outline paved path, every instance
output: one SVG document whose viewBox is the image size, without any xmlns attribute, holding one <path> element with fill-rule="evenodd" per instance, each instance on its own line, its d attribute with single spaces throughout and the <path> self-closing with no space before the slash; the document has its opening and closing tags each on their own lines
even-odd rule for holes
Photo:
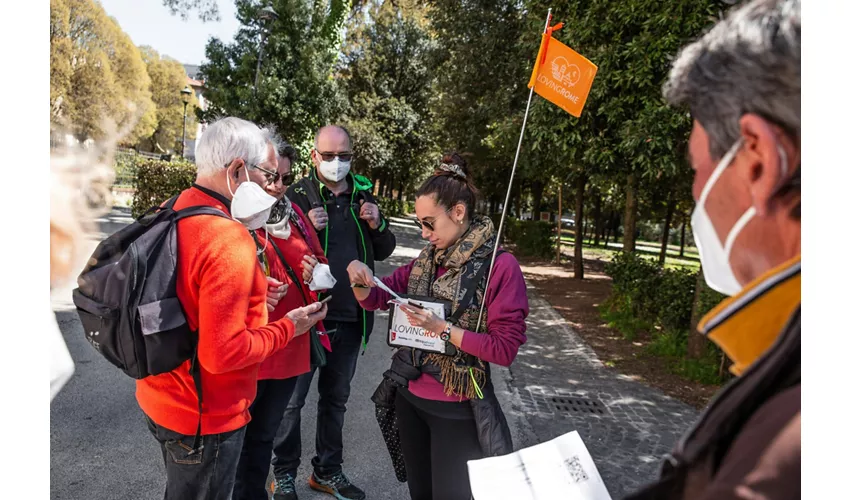
<svg viewBox="0 0 850 500">
<path fill-rule="evenodd" d="M 529 342 L 521 350 L 511 370 L 493 366 L 494 383 L 504 407 L 517 447 L 524 447 L 577 429 L 586 443 L 614 499 L 656 473 L 658 457 L 671 448 L 675 439 L 695 417 L 695 410 L 604 367 L 592 352 L 545 301 L 530 290 Z M 84 340 L 80 324 L 71 302 L 70 286 L 55 292 L 52 300 L 59 324 L 76 364 L 76 374 L 51 404 L 51 498 L 88 500 L 161 499 L 164 486 L 164 471 L 158 446 L 148 432 L 134 397 L 134 382 L 101 358 Z M 346 416 L 345 469 L 352 480 L 366 490 L 370 500 L 391 500 L 407 498 L 406 485 L 396 482 L 374 415 L 374 407 L 369 399 L 389 361 L 391 352 L 381 335 L 386 331 L 386 314 L 379 314 L 368 350 L 359 360 Z M 386 262 L 378 264 L 378 275 L 385 275 L 417 255 L 422 244 L 414 225 L 400 219 L 394 227 L 399 243 L 395 254 Z M 315 428 L 316 394 L 314 385 L 303 412 L 304 463 L 309 464 Z M 117 209 L 101 220 L 101 233 L 93 235 L 90 245 L 131 221 L 126 209 Z M 575 396 L 596 399 L 603 414 L 569 412 Z M 308 473 L 303 465 L 299 475 L 299 497 L 303 500 L 329 498 L 309 490 L 303 481 Z"/>
<path fill-rule="evenodd" d="M 509 390 L 513 395 L 515 417 L 520 421 L 520 426 L 529 428 L 532 435 L 528 439 L 535 442 L 546 441 L 576 429 L 584 441 L 612 497 L 619 498 L 657 475 L 660 458 L 672 448 L 678 438 L 695 420 L 697 413 L 695 409 L 658 391 L 604 366 L 590 347 L 586 345 L 553 308 L 530 288 L 529 293 L 530 306 L 528 342 L 520 351 L 510 370 Z"/>
</svg>

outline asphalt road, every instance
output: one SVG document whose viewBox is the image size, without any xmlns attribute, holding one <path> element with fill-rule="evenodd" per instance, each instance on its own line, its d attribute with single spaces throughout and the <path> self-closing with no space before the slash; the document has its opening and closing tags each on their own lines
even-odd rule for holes
<svg viewBox="0 0 850 500">
<path fill-rule="evenodd" d="M 53 293 L 52 302 L 59 324 L 76 366 L 75 375 L 53 401 L 51 407 L 51 499 L 109 500 L 118 499 L 134 500 L 161 498 L 164 491 L 164 468 L 158 445 L 148 431 L 134 396 L 134 381 L 100 357 L 84 339 L 82 329 L 72 304 L 69 286 Z M 346 415 L 344 469 L 353 482 L 366 490 L 368 499 L 408 499 L 406 485 L 396 482 L 386 449 L 374 416 L 374 406 L 369 399 L 388 365 L 391 351 L 381 334 L 386 332 L 387 315 L 380 313 L 368 349 L 359 360 Z M 394 226 L 398 241 L 396 252 L 389 260 L 378 265 L 378 275 L 385 275 L 417 255 L 422 245 L 414 226 L 402 223 Z M 316 403 L 315 382 L 303 412 L 302 431 L 304 455 L 302 463 L 309 465 L 314 443 Z M 116 209 L 101 220 L 101 233 L 92 236 L 91 247 L 101 238 L 131 221 L 127 209 Z M 523 446 L 529 444 L 523 434 L 517 437 L 515 416 L 519 411 L 512 411 L 506 401 L 505 370 L 495 370 L 494 378 L 514 430 L 516 444 Z M 314 492 L 305 485 L 309 473 L 303 465 L 298 480 L 299 499 L 332 498 Z"/>
</svg>

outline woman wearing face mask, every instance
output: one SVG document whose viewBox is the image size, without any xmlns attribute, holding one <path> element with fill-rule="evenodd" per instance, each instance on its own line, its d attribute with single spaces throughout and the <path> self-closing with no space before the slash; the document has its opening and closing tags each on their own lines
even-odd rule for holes
<svg viewBox="0 0 850 500">
<path fill-rule="evenodd" d="M 310 286 L 315 266 L 327 263 L 316 233 L 305 217 L 302 211 L 284 196 L 285 189 L 292 181 L 291 167 L 297 157 L 293 147 L 275 137 L 268 129 L 266 134 L 278 153 L 276 171 L 265 171 L 267 183 L 264 190 L 276 200 L 265 226 L 252 232 L 257 243 L 258 257 L 267 275 L 269 286 L 267 301 L 270 321 L 274 321 L 291 310 L 316 302 L 317 296 Z M 310 371 L 311 363 L 320 363 L 323 356 L 318 350 L 330 348 L 326 336 L 316 334 L 324 328 L 319 324 L 314 332 L 294 338 L 286 347 L 265 360 L 259 367 L 257 396 L 249 410 L 252 418 L 248 425 L 239 462 L 233 496 L 234 500 L 268 499 L 266 486 L 274 439 L 285 409 L 294 390 L 297 376 Z M 275 491 L 279 495 L 285 494 L 289 485 L 276 485 Z"/>
<path fill-rule="evenodd" d="M 516 259 L 507 252 L 498 252 L 489 285 L 485 284 L 495 242 L 496 230 L 490 218 L 475 213 L 476 193 L 464 160 L 456 153 L 444 157 L 438 169 L 417 191 L 415 207 L 418 223 L 428 244 L 416 259 L 382 280 L 387 287 L 399 294 L 430 297 L 451 302 L 449 322 L 427 310 L 401 306 L 412 325 L 439 334 L 446 341 L 449 354 L 430 353 L 403 347 L 394 353 L 390 376 L 384 379 L 373 397 L 399 480 L 406 475 L 411 499 L 468 500 L 471 496 L 466 461 L 513 451 L 510 434 L 491 382 L 489 362 L 509 366 L 524 342 L 528 307 L 524 278 Z M 347 267 L 357 299 L 365 309 L 387 309 L 391 294 L 377 288 L 369 268 L 356 260 Z M 391 428 L 395 419 L 403 462 L 393 444 L 396 430 Z"/>
</svg>

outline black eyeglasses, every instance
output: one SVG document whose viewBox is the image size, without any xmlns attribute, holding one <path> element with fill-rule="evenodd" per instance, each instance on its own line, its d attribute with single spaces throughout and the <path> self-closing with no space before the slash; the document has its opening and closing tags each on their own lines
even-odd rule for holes
<svg viewBox="0 0 850 500">
<path fill-rule="evenodd" d="M 294 180 L 294 176 L 291 171 L 286 174 L 282 175 L 278 172 L 273 172 L 257 165 L 252 166 L 246 165 L 246 173 L 248 168 L 255 168 L 263 172 L 267 182 L 267 184 L 274 184 L 280 180 L 283 185 L 287 186 L 291 185 Z M 230 165 L 229 163 L 225 168 Z"/>
<path fill-rule="evenodd" d="M 339 158 L 340 161 L 350 161 L 353 157 L 353 153 L 349 152 L 338 153 L 334 152 L 320 152 L 316 151 L 321 157 L 323 161 L 329 162 L 334 160 L 334 158 Z"/>
<path fill-rule="evenodd" d="M 431 221 L 415 219 L 414 221 L 420 229 L 424 228 L 430 231 L 434 231 L 434 223 L 439 216 L 432 218 L 435 219 Z M 446 210 L 440 215 L 446 214 L 452 209 L 450 208 Z"/>
<path fill-rule="evenodd" d="M 268 184 L 273 184 L 277 182 L 277 181 L 281 179 L 281 174 L 278 172 L 273 172 L 263 168 L 259 166 L 254 167 L 264 173 Z"/>
</svg>

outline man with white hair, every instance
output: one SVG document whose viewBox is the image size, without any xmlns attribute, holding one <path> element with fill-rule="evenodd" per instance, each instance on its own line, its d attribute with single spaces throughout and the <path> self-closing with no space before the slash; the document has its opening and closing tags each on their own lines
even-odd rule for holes
<svg viewBox="0 0 850 500">
<path fill-rule="evenodd" d="M 736 378 L 716 396 L 697 423 L 665 459 L 660 479 L 630 499 L 788 499 L 801 497 L 801 174 L 801 90 L 800 73 L 801 27 L 800 0 L 755 0 L 737 9 L 696 42 L 685 48 L 674 64 L 663 92 L 668 102 L 688 108 L 694 121 L 689 146 L 690 159 L 694 172 L 693 194 L 697 204 L 691 221 L 707 284 L 730 297 L 707 315 L 698 328 L 728 354 Z"/>
<path fill-rule="evenodd" d="M 192 361 L 188 361 L 172 372 L 150 376 L 137 381 L 137 400 L 147 419 L 149 429 L 161 446 L 167 477 L 165 499 L 230 499 L 246 426 L 250 419 L 248 409 L 256 394 L 259 363 L 286 345 L 293 338 L 306 332 L 326 315 L 326 308 L 317 303 L 292 311 L 280 320 L 269 323 L 266 302 L 268 283 L 257 257 L 257 249 L 248 229 L 255 229 L 256 222 L 265 223 L 271 206 L 262 196 L 269 174 L 277 171 L 277 161 L 274 149 L 257 125 L 231 116 L 211 124 L 199 142 L 196 154 L 198 172 L 196 184 L 179 194 L 174 210 L 195 206 L 213 206 L 236 220 L 210 215 L 200 215 L 180 220 L 177 227 L 177 295 L 191 329 L 198 332 L 197 363 L 200 372 L 191 372 Z M 192 448 L 200 422 L 200 446 Z M 195 377 L 200 375 L 201 395 L 195 388 Z M 202 412 L 199 407 L 199 395 L 203 400 Z"/>
</svg>

